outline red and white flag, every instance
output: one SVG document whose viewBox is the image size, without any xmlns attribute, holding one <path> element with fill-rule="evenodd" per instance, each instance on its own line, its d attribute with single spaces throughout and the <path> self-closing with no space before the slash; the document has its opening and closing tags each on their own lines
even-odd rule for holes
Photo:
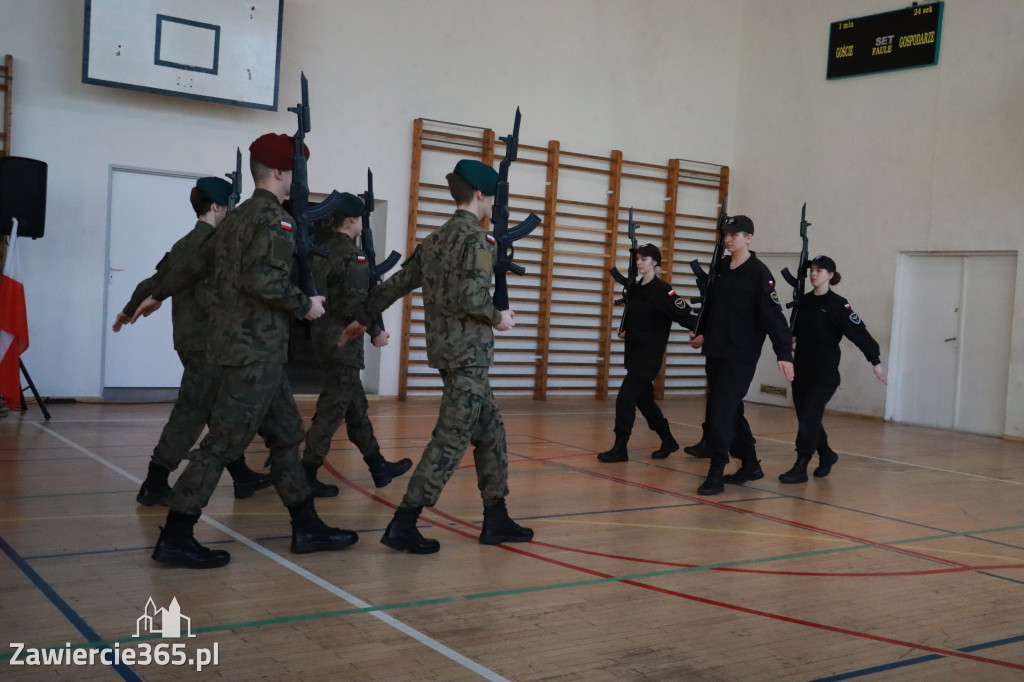
<svg viewBox="0 0 1024 682">
<path fill-rule="evenodd" d="M 9 407 L 15 408 L 20 405 L 21 397 L 20 356 L 29 346 L 29 341 L 24 289 L 18 275 L 17 242 L 17 219 L 10 237 L 9 247 L 0 282 L 0 393 Z"/>
</svg>

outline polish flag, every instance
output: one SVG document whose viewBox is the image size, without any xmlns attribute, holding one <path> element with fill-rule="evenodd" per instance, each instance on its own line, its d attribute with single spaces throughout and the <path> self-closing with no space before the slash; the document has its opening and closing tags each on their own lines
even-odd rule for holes
<svg viewBox="0 0 1024 682">
<path fill-rule="evenodd" d="M 20 355 L 29 347 L 29 342 L 26 309 L 23 285 L 18 276 L 18 263 L 16 250 L 17 240 L 17 220 L 14 218 L 14 228 L 11 233 L 9 247 L 0 282 L 0 394 L 10 408 L 17 408 L 21 401 Z"/>
</svg>

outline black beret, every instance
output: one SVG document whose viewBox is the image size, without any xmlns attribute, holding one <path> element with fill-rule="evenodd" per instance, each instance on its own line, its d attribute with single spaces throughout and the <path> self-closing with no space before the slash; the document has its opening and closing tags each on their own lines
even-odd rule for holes
<svg viewBox="0 0 1024 682">
<path fill-rule="evenodd" d="M 365 204 L 359 197 L 351 193 L 345 192 L 340 194 L 342 200 L 339 206 L 334 212 L 344 217 L 358 217 L 363 215 L 365 211 Z"/>
<path fill-rule="evenodd" d="M 455 167 L 454 172 L 465 180 L 474 188 L 489 196 L 493 196 L 497 193 L 498 173 L 492 167 L 479 161 L 470 159 L 464 159 L 459 161 Z"/>
<path fill-rule="evenodd" d="M 222 178 L 214 177 L 204 177 L 197 180 L 195 187 L 208 199 L 213 202 L 222 206 L 227 206 L 233 189 L 232 184 Z"/>
</svg>

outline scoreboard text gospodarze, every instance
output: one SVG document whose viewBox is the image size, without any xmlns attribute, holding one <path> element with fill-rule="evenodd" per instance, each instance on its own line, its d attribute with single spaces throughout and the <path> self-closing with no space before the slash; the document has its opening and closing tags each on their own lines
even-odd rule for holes
<svg viewBox="0 0 1024 682">
<path fill-rule="evenodd" d="M 882 71 L 937 64 L 938 58 L 943 2 L 935 2 L 894 11 L 831 23 L 827 75 L 828 79 L 839 78 Z"/>
</svg>

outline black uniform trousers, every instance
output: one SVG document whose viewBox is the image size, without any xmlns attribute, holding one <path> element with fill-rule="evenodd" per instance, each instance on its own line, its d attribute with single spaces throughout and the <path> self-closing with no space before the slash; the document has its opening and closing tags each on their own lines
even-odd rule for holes
<svg viewBox="0 0 1024 682">
<path fill-rule="evenodd" d="M 660 370 L 660 366 L 651 368 L 628 369 L 617 395 L 614 432 L 617 438 L 628 439 L 632 431 L 637 409 L 641 412 L 650 428 L 660 436 L 667 435 L 669 431 L 669 424 L 655 400 L 653 386 L 653 382 Z"/>
<path fill-rule="evenodd" d="M 748 423 L 744 416 L 743 399 L 747 392 L 756 369 L 756 361 L 751 362 L 707 357 L 705 362 L 708 385 L 705 420 L 706 428 L 707 450 L 713 462 L 726 465 L 730 454 L 744 462 L 756 463 L 755 442 Z"/>
<path fill-rule="evenodd" d="M 792 395 L 799 423 L 795 446 L 798 456 L 810 456 L 817 452 L 827 452 L 829 448 L 826 433 L 822 425 L 822 421 L 826 405 L 837 389 L 838 385 L 819 384 L 794 381 L 792 385 Z"/>
</svg>

